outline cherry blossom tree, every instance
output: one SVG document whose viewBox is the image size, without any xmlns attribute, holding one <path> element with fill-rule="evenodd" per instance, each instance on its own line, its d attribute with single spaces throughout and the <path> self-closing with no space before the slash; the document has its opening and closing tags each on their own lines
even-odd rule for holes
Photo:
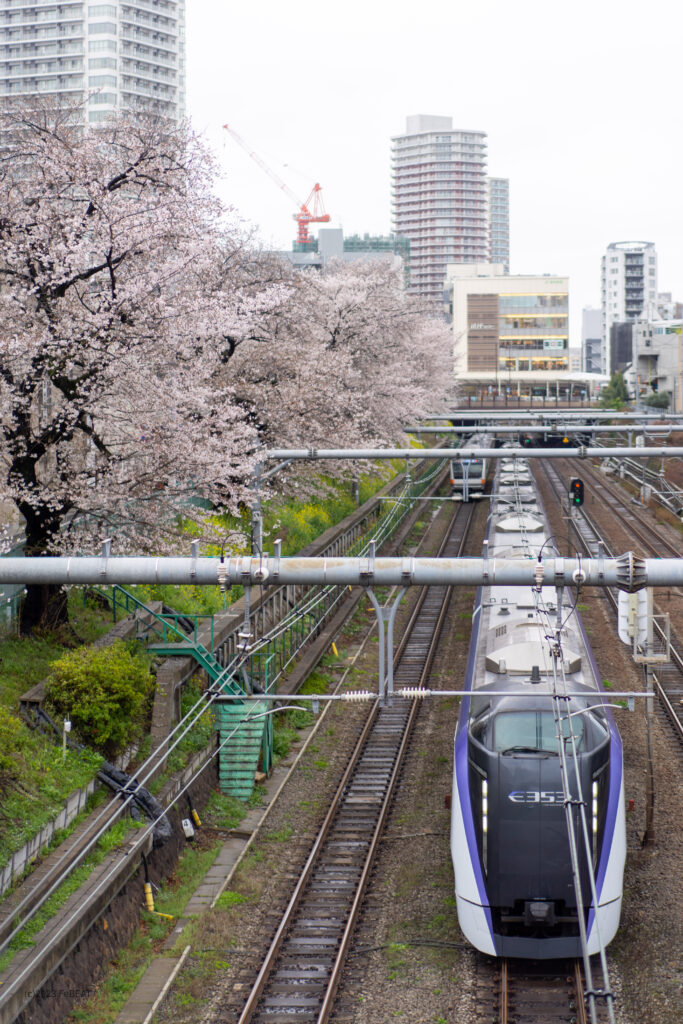
<svg viewBox="0 0 683 1024">
<path fill-rule="evenodd" d="M 263 315 L 256 331 L 231 347 L 228 370 L 243 403 L 249 404 L 265 442 L 282 447 L 335 447 L 386 444 L 405 440 L 401 430 L 408 420 L 433 412 L 453 388 L 450 333 L 444 321 L 428 316 L 422 304 L 403 290 L 401 271 L 386 260 L 334 262 L 320 272 L 293 272 L 288 282 L 288 299 Z"/>
<path fill-rule="evenodd" d="M 187 131 L 155 120 L 118 118 L 91 132 L 75 125 L 74 111 L 45 108 L 7 113 L 0 123 L 4 145 L 0 157 L 0 457 L 0 499 L 11 499 L 24 519 L 27 555 L 55 553 L 112 534 L 119 548 L 161 551 L 175 539 L 179 516 L 205 526 L 201 503 L 233 512 L 246 495 L 257 439 L 255 430 L 223 369 L 227 338 L 241 339 L 253 332 L 253 324 L 283 298 L 278 285 L 227 289 L 224 284 L 245 248 L 236 235 L 226 235 L 224 212 L 211 190 L 214 170 L 207 155 Z M 51 588 L 30 587 L 23 609 L 22 629 L 29 632 L 39 621 L 64 619 L 64 598 Z"/>
<path fill-rule="evenodd" d="M 206 512 L 236 512 L 250 497 L 251 474 L 262 446 L 349 446 L 398 441 L 405 420 L 429 412 L 451 385 L 450 340 L 445 324 L 430 318 L 403 290 L 399 273 L 384 261 L 333 265 L 320 273 L 295 271 L 283 261 L 254 250 L 235 227 L 226 229 L 226 213 L 211 190 L 216 168 L 192 134 L 157 120 L 116 118 L 93 131 L 82 130 L 73 111 L 43 107 L 5 113 L 0 121 L 0 501 L 12 501 L 25 522 L 26 554 L 50 554 L 81 547 L 90 551 L 107 535 L 115 538 L 115 550 L 162 552 L 188 543 L 187 528 L 204 541 L 227 542 L 223 518 Z M 40 622 L 65 620 L 65 598 L 56 588 L 30 586 L 20 623 L 26 633 Z"/>
</svg>

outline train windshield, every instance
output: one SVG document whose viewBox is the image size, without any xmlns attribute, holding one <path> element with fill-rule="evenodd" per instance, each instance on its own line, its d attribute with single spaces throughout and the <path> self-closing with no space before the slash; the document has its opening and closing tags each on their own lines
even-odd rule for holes
<svg viewBox="0 0 683 1024">
<path fill-rule="evenodd" d="M 453 460 L 451 463 L 451 476 L 462 477 L 464 474 L 463 466 L 467 467 L 467 475 L 473 478 L 482 472 L 482 459 L 472 459 L 461 462 Z"/>
<path fill-rule="evenodd" d="M 552 711 L 529 711 L 502 712 L 495 716 L 492 722 L 492 750 L 503 755 L 526 754 L 558 755 L 557 727 Z M 562 719 L 562 733 L 565 738 L 569 737 L 571 729 L 576 739 L 577 752 L 584 750 L 585 727 L 581 716 L 576 716 L 570 720 Z"/>
</svg>

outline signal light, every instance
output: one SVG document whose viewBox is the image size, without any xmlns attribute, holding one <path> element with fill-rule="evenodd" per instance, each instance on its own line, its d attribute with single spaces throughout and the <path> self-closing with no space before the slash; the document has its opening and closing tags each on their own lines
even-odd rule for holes
<svg viewBox="0 0 683 1024">
<path fill-rule="evenodd" d="M 568 444 L 569 442 L 569 438 L 565 436 L 564 438 L 563 436 L 562 443 L 564 444 Z"/>
<path fill-rule="evenodd" d="M 578 478 L 572 478 L 570 484 L 570 499 L 573 506 L 581 506 L 584 501 L 584 484 L 582 480 Z"/>
<path fill-rule="evenodd" d="M 526 433 L 523 440 L 523 444 L 527 447 L 531 445 L 532 441 L 531 435 L 527 434 Z"/>
</svg>

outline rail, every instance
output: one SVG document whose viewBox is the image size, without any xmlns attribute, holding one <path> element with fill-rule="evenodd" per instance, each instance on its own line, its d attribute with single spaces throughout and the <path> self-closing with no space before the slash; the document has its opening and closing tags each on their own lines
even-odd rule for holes
<svg viewBox="0 0 683 1024">
<path fill-rule="evenodd" d="M 241 1014 L 239 1024 L 292 1017 L 304 1024 L 321 1024 L 328 1019 L 373 862 L 419 702 L 378 702 L 374 703 L 364 729 L 280 923 Z M 406 680 L 422 686 L 429 670 L 450 594 L 446 587 L 438 595 L 432 587 L 421 594 L 396 657 L 397 672 L 406 672 Z M 463 544 L 474 508 L 459 506 L 445 542 Z M 455 536 L 454 523 L 463 529 Z"/>
<path fill-rule="evenodd" d="M 672 701 L 669 695 L 671 691 L 680 691 L 683 686 L 683 657 L 680 652 L 680 645 L 672 633 L 670 637 L 670 656 L 672 664 L 659 667 L 651 671 L 653 687 L 665 715 L 679 740 L 683 743 L 683 719 L 680 700 Z M 605 555 L 610 556 L 610 546 L 598 529 L 597 525 L 584 508 L 579 510 L 573 509 L 571 521 L 576 534 L 586 553 L 593 557 L 599 557 L 601 550 Z M 545 464 L 544 469 L 557 497 L 560 498 L 567 491 L 554 467 Z M 618 600 L 612 588 L 606 588 L 606 594 L 614 613 L 618 616 Z M 659 640 L 663 642 L 667 639 L 661 626 L 655 617 L 653 625 Z M 619 516 L 619 503 L 611 503 L 609 508 Z M 634 531 L 633 523 L 624 520 L 625 527 L 630 531 Z M 651 527 L 642 518 L 638 517 L 642 524 L 652 531 Z M 669 546 L 669 542 L 659 537 L 662 544 Z M 651 543 L 641 539 L 643 543 Z"/>
<path fill-rule="evenodd" d="M 621 457 L 607 459 L 604 465 L 616 472 L 621 479 L 627 478 L 633 482 L 639 489 L 645 486 L 650 488 L 651 497 L 659 504 L 679 518 L 683 518 L 683 490 L 674 486 L 665 478 L 663 466 L 657 471 L 648 468 L 643 460 L 637 461 L 631 458 Z M 610 446 L 595 440 L 593 446 L 609 448 Z"/>
</svg>

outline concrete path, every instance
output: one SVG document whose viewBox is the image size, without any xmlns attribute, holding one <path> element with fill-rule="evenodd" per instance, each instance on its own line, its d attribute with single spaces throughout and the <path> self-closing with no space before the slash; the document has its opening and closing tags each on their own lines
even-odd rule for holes
<svg viewBox="0 0 683 1024">
<path fill-rule="evenodd" d="M 158 956 L 151 962 L 135 989 L 117 1016 L 115 1024 L 150 1024 L 156 1011 L 165 997 L 190 950 L 189 944 L 181 953 L 176 952 L 179 938 L 192 917 L 213 907 L 218 898 L 227 886 L 247 847 L 252 841 L 268 813 L 270 807 L 289 774 L 293 762 L 288 761 L 279 763 L 265 783 L 266 797 L 262 806 L 249 811 L 234 834 L 224 842 L 214 862 L 184 908 L 183 916 L 179 918 L 163 946 L 165 955 Z"/>
</svg>

